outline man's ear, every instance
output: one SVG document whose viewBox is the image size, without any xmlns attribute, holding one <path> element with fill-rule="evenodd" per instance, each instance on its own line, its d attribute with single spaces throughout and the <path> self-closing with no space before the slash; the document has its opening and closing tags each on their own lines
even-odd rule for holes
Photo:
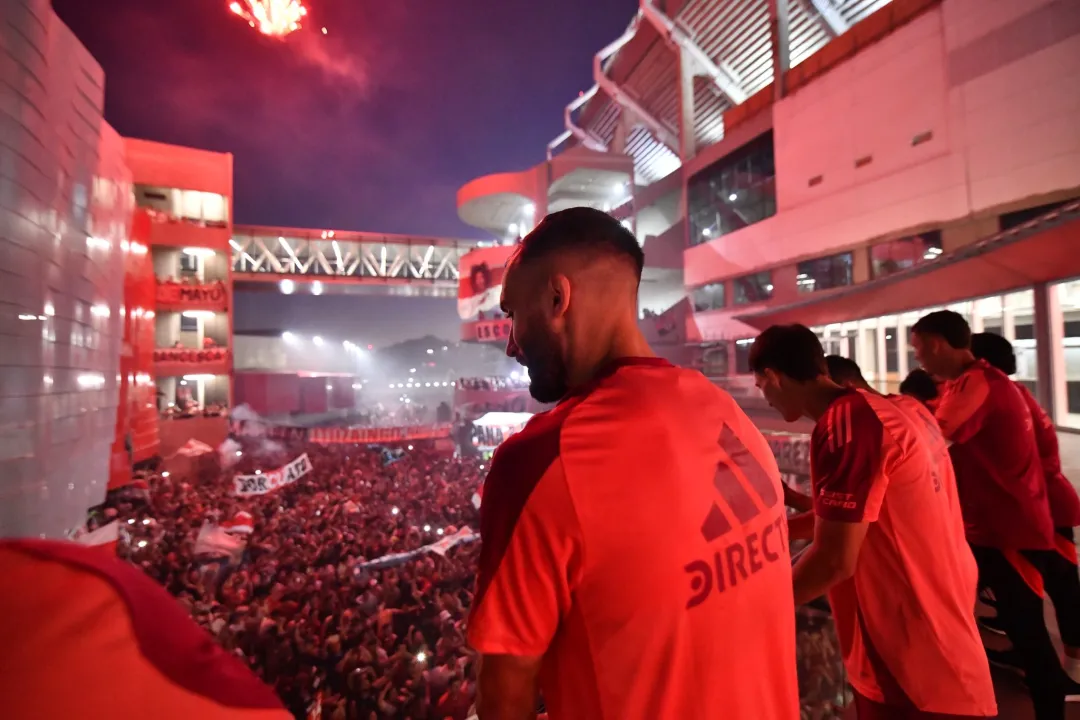
<svg viewBox="0 0 1080 720">
<path fill-rule="evenodd" d="M 557 273 L 552 275 L 550 282 L 551 295 L 551 305 L 550 309 L 552 318 L 559 318 L 565 315 L 568 310 L 571 299 L 571 284 L 567 275 Z"/>
</svg>

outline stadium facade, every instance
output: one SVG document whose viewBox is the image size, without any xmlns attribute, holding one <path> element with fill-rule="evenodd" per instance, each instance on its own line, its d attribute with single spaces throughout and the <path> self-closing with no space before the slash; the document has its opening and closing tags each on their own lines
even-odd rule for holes
<svg viewBox="0 0 1080 720">
<path fill-rule="evenodd" d="M 640 320 L 663 354 L 694 365 L 733 391 L 767 428 L 776 423 L 752 388 L 747 365 L 749 345 L 760 330 L 774 323 L 800 322 L 815 328 L 827 350 L 855 359 L 875 386 L 892 391 L 915 363 L 906 328 L 928 310 L 950 306 L 967 317 L 975 331 L 999 331 L 1018 348 L 1019 374 L 1062 429 L 1080 429 L 1080 123 L 1080 12 L 1075 2 L 1047 0 L 643 0 L 625 34 L 595 55 L 593 86 L 565 107 L 565 131 L 548 146 L 548 159 L 535 168 L 480 177 L 460 189 L 457 202 L 461 219 L 510 240 L 525 233 L 547 211 L 582 203 L 610 211 L 636 233 L 647 255 Z M 463 335 L 474 335 L 471 318 L 463 324 Z M 805 452 L 786 452 L 798 466 Z"/>
<path fill-rule="evenodd" d="M 978 330 L 998 330 L 1021 349 L 1021 375 L 1062 428 L 1080 428 L 1080 124 L 1080 18 L 1071 0 L 644 0 L 624 34 L 595 55 L 593 86 L 564 108 L 565 128 L 536 167 L 477 178 L 457 193 L 459 216 L 497 239 L 475 253 L 473 241 L 232 225 L 232 155 L 120 137 L 103 119 L 104 73 L 45 0 L 0 0 L 5 108 L 0 227 L 0 467 L 4 496 L 0 535 L 59 535 L 79 525 L 109 487 L 128 483 L 132 464 L 169 453 L 192 436 L 213 445 L 228 432 L 223 415 L 161 421 L 158 413 L 190 401 L 201 407 L 232 406 L 239 391 L 285 413 L 345 411 L 356 403 L 355 379 L 344 372 L 236 374 L 233 289 L 450 296 L 457 291 L 463 341 L 504 342 L 508 324 L 492 302 L 508 247 L 546 213 L 583 203 L 610 211 L 638 236 L 646 252 L 641 324 L 657 350 L 675 361 L 700 367 L 761 411 L 746 381 L 746 343 L 768 323 L 798 321 L 815 326 L 829 350 L 855 358 L 879 387 L 893 387 L 913 364 L 904 329 L 926 308 L 956 306 Z M 776 436 L 777 452 L 795 466 L 806 460 L 795 436 Z"/>
</svg>

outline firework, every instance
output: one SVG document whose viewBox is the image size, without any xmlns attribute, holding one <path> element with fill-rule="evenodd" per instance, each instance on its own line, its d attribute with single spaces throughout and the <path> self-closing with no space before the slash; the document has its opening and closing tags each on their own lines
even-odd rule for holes
<svg viewBox="0 0 1080 720">
<path fill-rule="evenodd" d="M 248 21 L 249 25 L 265 35 L 281 38 L 301 28 L 301 24 L 307 14 L 307 10 L 299 0 L 237 0 L 228 5 L 231 11 Z"/>
</svg>

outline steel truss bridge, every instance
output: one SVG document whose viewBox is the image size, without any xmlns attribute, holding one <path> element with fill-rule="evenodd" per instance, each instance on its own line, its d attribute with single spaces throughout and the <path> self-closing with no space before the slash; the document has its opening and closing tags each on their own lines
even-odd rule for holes
<svg viewBox="0 0 1080 720">
<path fill-rule="evenodd" d="M 258 284 L 277 283 L 282 292 L 394 294 L 445 297 L 457 296 L 458 272 L 459 257 L 477 246 L 477 241 L 400 235 L 236 226 L 231 242 L 231 265 L 234 282 L 257 290 Z"/>
</svg>

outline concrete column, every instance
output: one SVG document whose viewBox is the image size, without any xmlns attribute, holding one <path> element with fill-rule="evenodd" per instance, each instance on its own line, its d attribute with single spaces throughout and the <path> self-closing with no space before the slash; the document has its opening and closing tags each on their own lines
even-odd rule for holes
<svg viewBox="0 0 1080 720">
<path fill-rule="evenodd" d="M 1065 365 L 1063 339 L 1064 329 L 1063 315 L 1060 306 L 1057 288 L 1044 282 L 1033 286 L 1034 303 L 1033 326 L 1036 343 L 1036 371 L 1037 377 L 1036 398 L 1051 418 L 1058 422 L 1058 416 L 1067 413 L 1067 399 L 1065 381 Z"/>
<path fill-rule="evenodd" d="M 788 0 L 769 0 L 770 26 L 774 83 L 774 95 L 777 100 L 782 99 L 786 94 L 786 74 L 790 66 L 789 17 Z"/>
<path fill-rule="evenodd" d="M 696 64 L 687 51 L 678 45 L 679 123 L 680 157 L 684 165 L 696 155 L 695 112 L 694 81 Z"/>
</svg>

